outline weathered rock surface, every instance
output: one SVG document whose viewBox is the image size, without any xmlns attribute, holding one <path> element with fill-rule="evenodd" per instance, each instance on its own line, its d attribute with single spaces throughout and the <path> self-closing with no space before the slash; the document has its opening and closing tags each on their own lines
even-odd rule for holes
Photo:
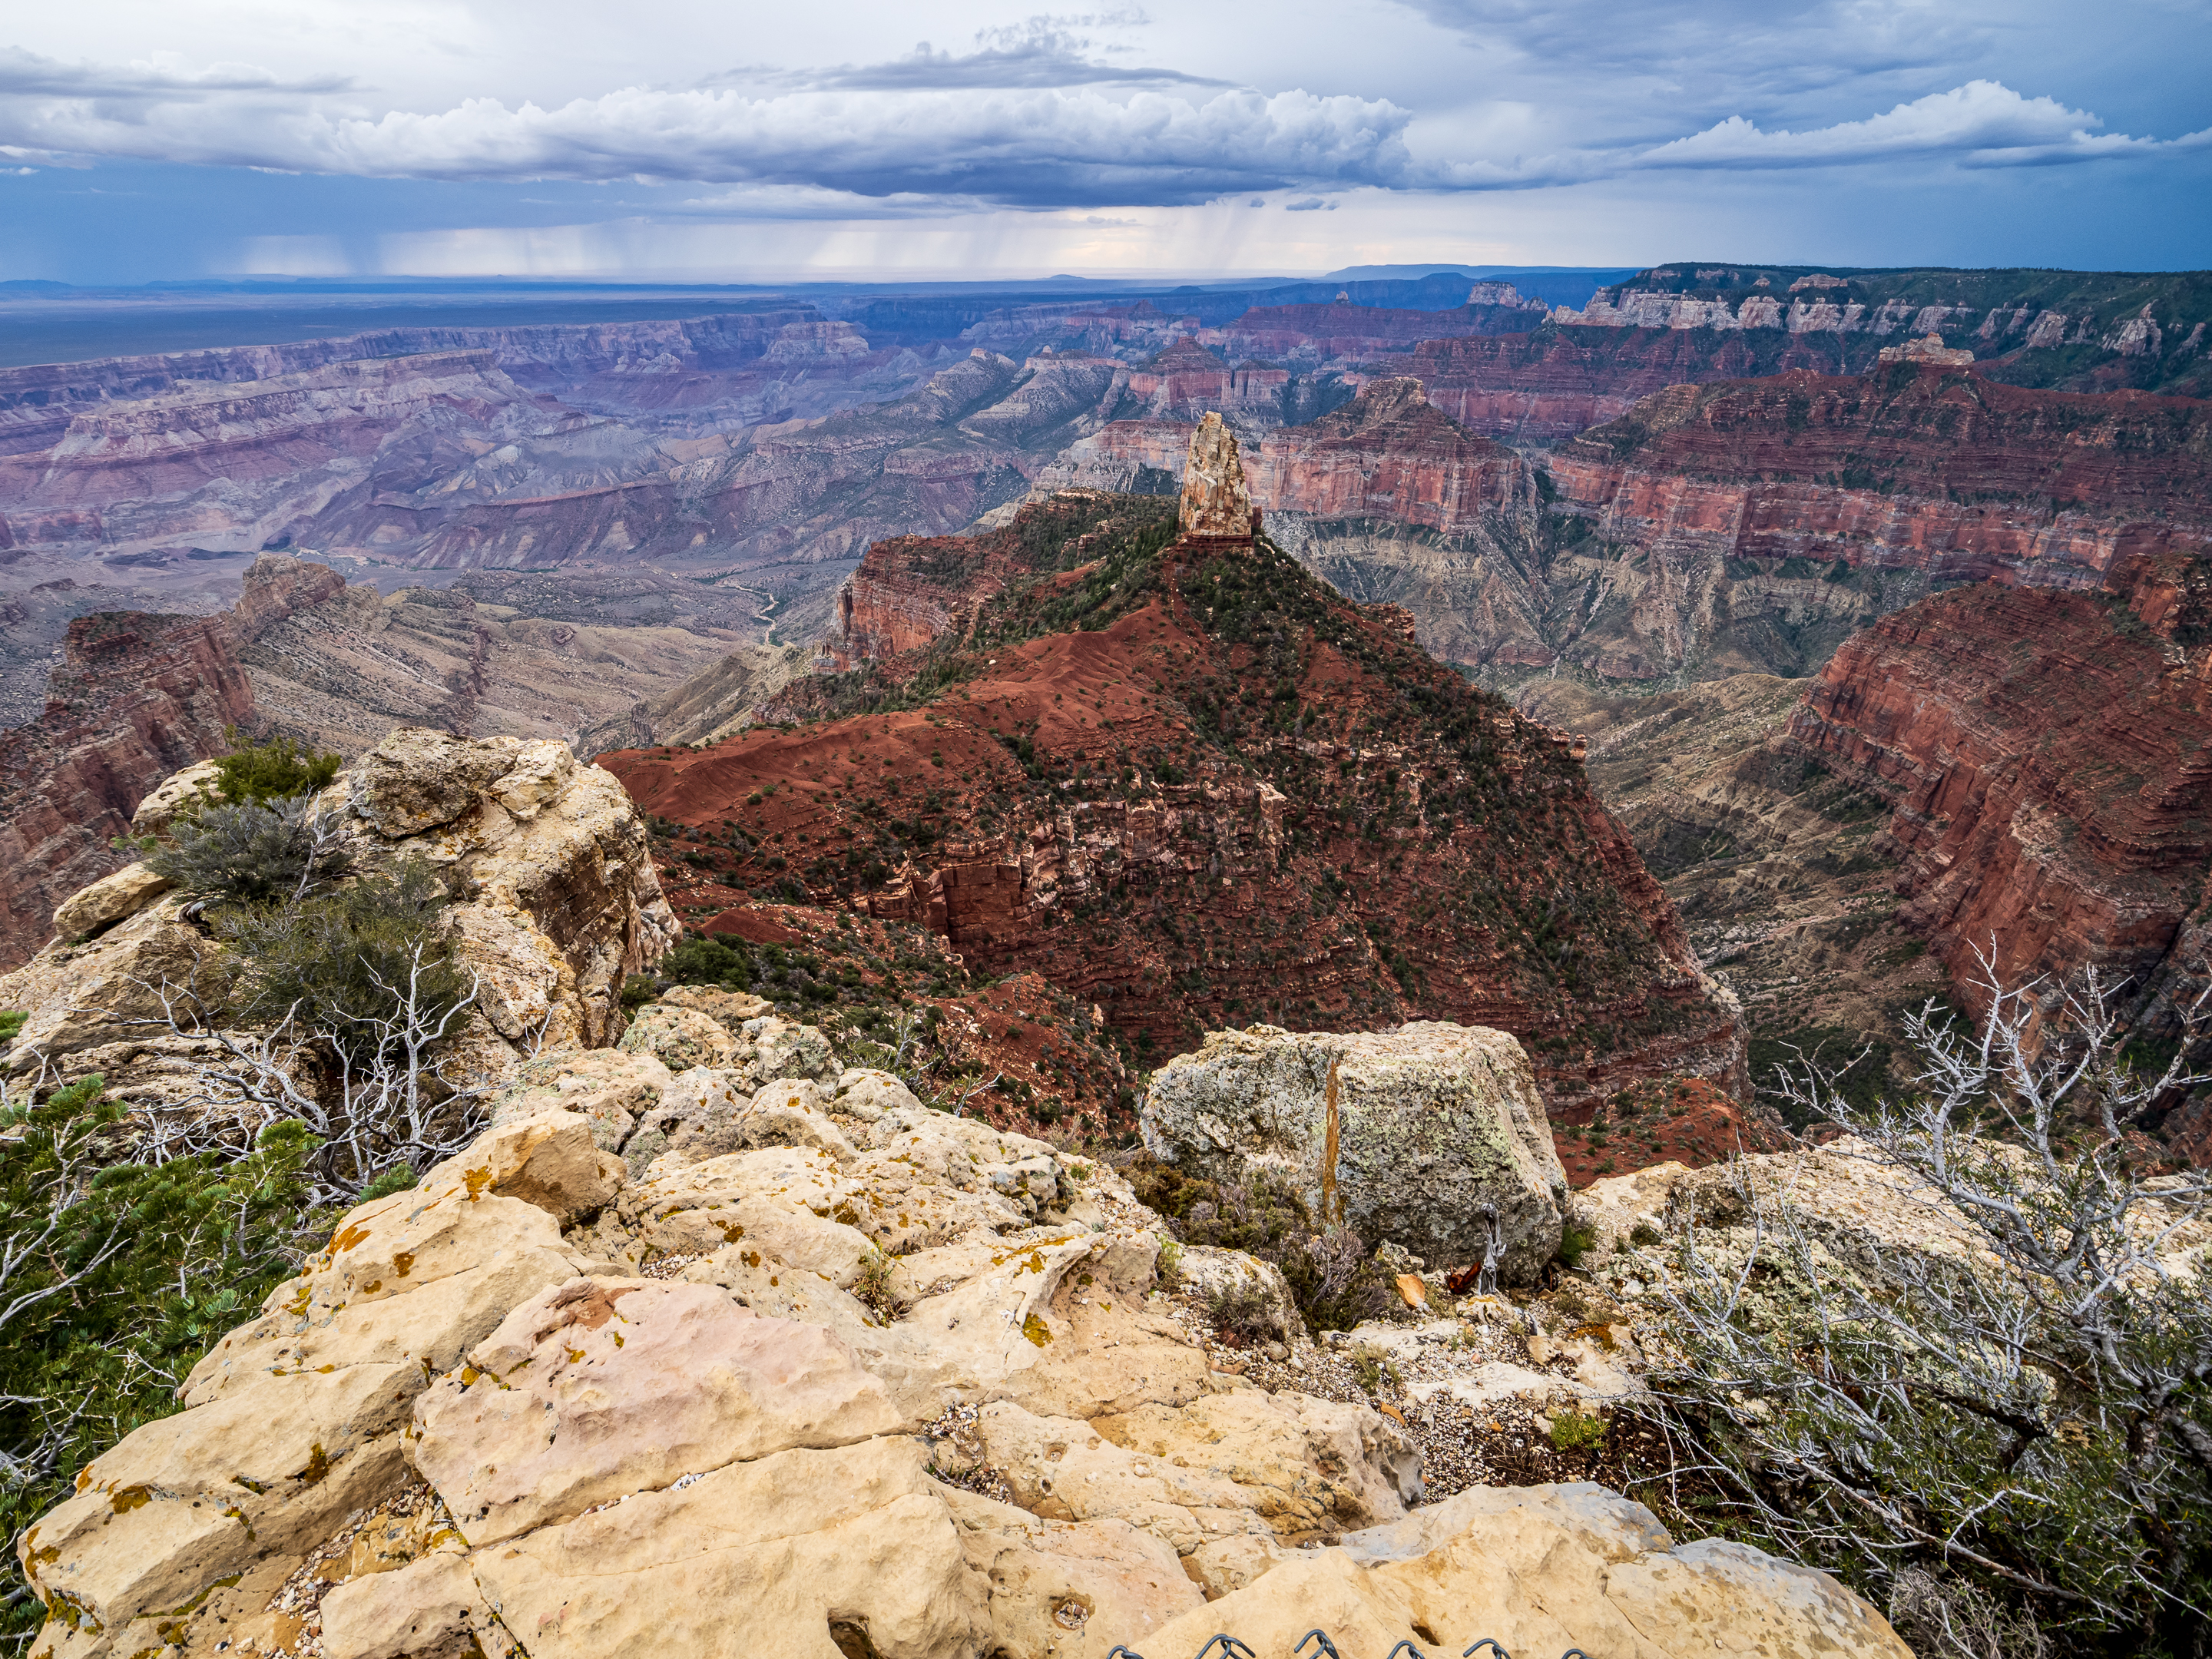
<svg viewBox="0 0 2212 1659">
<path fill-rule="evenodd" d="M 484 979 L 483 1012 L 503 1038 L 556 1047 L 604 1047 L 620 1034 L 619 989 L 625 975 L 646 966 L 674 942 L 677 930 L 652 868 L 644 823 L 618 783 L 600 768 L 578 766 L 564 744 L 495 738 L 472 741 L 419 728 L 396 732 L 339 776 L 325 799 L 359 823 L 362 850 L 375 863 L 421 856 L 437 867 L 459 901 L 447 912 L 462 960 Z"/>
<path fill-rule="evenodd" d="M 1256 1582 L 1164 1627 L 1153 1639 L 1166 1651 L 1194 1645 L 1217 1629 L 1233 1631 L 1262 1653 L 1284 1650 L 1319 1625 L 1341 1646 L 1364 1650 L 1426 1639 L 1458 1650 L 1489 1637 L 1512 1652 L 1578 1649 L 1678 1659 L 1718 1651 L 1800 1656 L 1844 1653 L 1908 1659 L 1910 1652 L 1878 1613 L 1827 1575 L 1772 1559 L 1746 1547 L 1710 1540 L 1677 1547 L 1649 1511 L 1598 1486 L 1571 1486 L 1469 1492 L 1406 1520 L 1346 1536 L 1340 1548 L 1279 1565 Z"/>
<path fill-rule="evenodd" d="M 1296 513 L 1316 518 L 1380 518 L 1397 520 L 1452 535 L 1477 526 L 1484 514 L 1527 508 L 1534 503 L 1534 477 L 1522 458 L 1504 447 L 1464 429 L 1428 399 L 1417 378 L 1379 379 L 1362 389 L 1353 403 L 1308 424 L 1285 428 L 1263 441 L 1253 469 L 1252 495 L 1270 515 Z"/>
<path fill-rule="evenodd" d="M 1147 1147 L 1162 1160 L 1206 1178 L 1248 1183 L 1273 1178 L 1296 1192 L 1316 1218 L 1351 1227 L 1370 1246 L 1393 1242 L 1435 1263 L 1482 1262 L 1492 1238 L 1485 1207 L 1494 1207 L 1502 1237 L 1499 1268 L 1506 1282 L 1526 1282 L 1559 1247 L 1567 1190 L 1534 1074 L 1519 1043 L 1503 1031 L 1418 1021 L 1385 1033 L 1291 1033 L 1267 1025 L 1210 1035 L 1198 1053 L 1176 1057 L 1156 1073 L 1141 1115 Z"/>
<path fill-rule="evenodd" d="M 2167 549 L 2203 550 L 2212 536 L 2212 474 L 2203 435 L 2212 419 L 2202 401 L 2029 391 L 1991 382 L 1966 368 L 1899 363 L 1863 378 L 1799 374 L 1668 390 L 1643 401 L 1621 419 L 1559 447 L 1550 468 L 1565 500 L 1589 515 L 1597 532 L 1682 563 L 1701 554 L 1923 568 L 1953 576 L 1982 577 L 2003 570 L 2059 586 L 2091 584 L 2119 560 Z"/>
<path fill-rule="evenodd" d="M 674 940 L 678 927 L 659 892 L 642 821 L 617 781 L 597 767 L 579 768 L 564 744 L 496 738 L 472 742 L 442 732 L 403 728 L 337 776 L 319 806 L 340 817 L 363 871 L 417 858 L 433 866 L 455 900 L 443 913 L 459 963 L 477 979 L 478 996 L 470 1066 L 501 1081 L 527 1048 L 602 1048 L 622 1034 L 618 994 L 623 977 L 657 959 Z M 11 1067 L 29 1068 L 126 1040 L 167 1038 L 162 998 L 190 988 L 217 1006 L 239 967 L 184 915 L 185 902 L 135 866 L 71 898 L 64 912 L 94 938 L 58 939 L 21 968 L 0 976 L 0 1005 L 30 1014 L 7 1059 Z M 739 1041 L 692 1013 L 732 1048 Z M 109 1078 L 127 1094 L 127 1073 Z"/>
<path fill-rule="evenodd" d="M 324 1251 L 193 1372 L 185 1407 L 94 1460 L 77 1494 L 27 1533 L 22 1559 L 52 1618 L 34 1650 L 41 1659 L 106 1659 L 167 1644 L 194 1655 L 253 1629 L 312 1557 L 328 1583 L 313 1627 L 337 1659 L 748 1652 L 819 1659 L 841 1651 L 950 1659 L 1019 1642 L 1081 1659 L 1141 1638 L 1179 1651 L 1196 1620 L 1267 1641 L 1297 1607 L 1346 1640 L 1496 1624 L 1506 1641 L 1623 1639 L 1643 1651 L 1900 1652 L 1877 1616 L 1826 1578 L 1730 1546 L 1674 1546 L 1644 1511 L 1596 1487 L 1473 1492 L 1428 1507 L 1409 1431 L 1369 1406 L 1262 1390 L 1214 1369 L 1152 1287 L 1157 1223 L 1104 1165 L 896 1100 L 896 1080 L 854 1071 L 828 1089 L 807 1077 L 770 1079 L 787 1111 L 824 1121 L 823 1142 L 695 1157 L 672 1146 L 640 1182 L 593 1137 L 613 1121 L 562 1111 L 508 1116 L 422 1183 L 348 1214 Z M 649 1056 L 542 1055 L 509 1103 L 668 1095 Z M 434 1507 L 425 1522 L 380 1528 L 374 1550 L 328 1543 L 423 1479 Z"/>
<path fill-rule="evenodd" d="M 1204 541 L 1212 539 L 1242 540 L 1249 538 L 1254 529 L 1252 499 L 1239 459 L 1237 441 L 1216 413 L 1209 411 L 1200 419 L 1192 436 L 1182 484 L 1179 520 L 1183 536 Z"/>
</svg>

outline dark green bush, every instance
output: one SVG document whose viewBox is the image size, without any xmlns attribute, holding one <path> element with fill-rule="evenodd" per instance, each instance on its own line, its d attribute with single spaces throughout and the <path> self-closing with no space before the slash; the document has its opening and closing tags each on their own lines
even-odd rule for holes
<svg viewBox="0 0 2212 1659">
<path fill-rule="evenodd" d="M 0 1113 L 0 1455 L 9 1469 L 0 1483 L 0 1526 L 10 1537 L 70 1492 L 78 1468 L 139 1425 L 176 1411 L 175 1388 L 214 1340 L 248 1316 L 307 1247 L 302 1170 L 315 1142 L 298 1121 L 270 1125 L 241 1159 L 206 1153 L 155 1164 L 106 1162 L 120 1149 L 120 1114 L 94 1077 L 52 1095 L 40 1105 Z M 9 1550 L 0 1570 L 0 1639 L 26 1640 L 44 1617 Z"/>
<path fill-rule="evenodd" d="M 262 803 L 319 793 L 331 782 L 342 762 L 337 754 L 318 754 L 300 748 L 289 738 L 281 736 L 259 744 L 245 745 L 216 760 L 222 777 L 217 789 L 223 801 L 232 804 Z M 228 728 L 226 735 L 235 744 L 236 728 Z"/>
<path fill-rule="evenodd" d="M 211 804 L 175 825 L 175 842 L 150 853 L 144 862 L 185 893 L 209 902 L 253 905 L 278 903 L 295 897 L 316 883 L 331 880 L 345 872 L 347 856 L 312 818 L 309 801 L 303 797 L 264 803 Z"/>
<path fill-rule="evenodd" d="M 428 865 L 412 860 L 388 873 L 370 877 L 289 907 L 237 906 L 214 915 L 215 936 L 250 961 L 254 969 L 243 1012 L 249 1018 L 274 1021 L 291 1013 L 302 1027 L 322 1030 L 352 1061 L 367 1061 L 388 1050 L 402 999 L 412 989 L 418 1019 L 434 1025 L 467 995 L 469 987 L 438 927 L 438 913 L 447 896 Z"/>
<path fill-rule="evenodd" d="M 1579 1269 L 1597 1239 L 1597 1230 L 1593 1224 L 1569 1219 L 1565 1225 L 1554 1259 L 1568 1269 Z"/>
<path fill-rule="evenodd" d="M 756 965 L 750 945 L 741 939 L 695 934 L 684 939 L 655 967 L 659 978 L 674 984 L 714 985 L 734 990 L 751 990 L 756 975 Z"/>
</svg>

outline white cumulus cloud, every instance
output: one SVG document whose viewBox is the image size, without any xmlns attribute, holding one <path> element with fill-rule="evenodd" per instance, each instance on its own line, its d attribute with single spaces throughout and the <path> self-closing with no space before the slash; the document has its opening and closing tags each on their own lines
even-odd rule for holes
<svg viewBox="0 0 2212 1659">
<path fill-rule="evenodd" d="M 1969 166 L 2047 165 L 2201 145 L 2212 137 L 2212 130 L 2167 142 L 2102 132 L 2099 117 L 2046 97 L 2027 98 L 1997 82 L 1976 80 L 1953 89 L 1898 105 L 1884 114 L 1803 131 L 1767 131 L 1737 115 L 1697 133 L 1646 150 L 1634 159 L 1638 167 L 1771 168 L 1872 163 L 1897 158 L 1948 155 Z"/>
</svg>

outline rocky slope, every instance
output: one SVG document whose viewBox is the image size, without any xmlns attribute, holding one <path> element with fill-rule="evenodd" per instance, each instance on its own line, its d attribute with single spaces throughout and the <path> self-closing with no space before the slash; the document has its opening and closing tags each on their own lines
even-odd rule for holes
<svg viewBox="0 0 2212 1659">
<path fill-rule="evenodd" d="M 1711 551 L 1725 557 L 1807 558 L 1981 577 L 2005 569 L 2044 583 L 2091 583 L 2118 559 L 2166 547 L 2202 547 L 2212 534 L 2212 404 L 2189 399 L 2030 392 L 1991 382 L 1970 369 L 1900 362 L 1856 378 L 1801 374 L 1665 392 L 1555 450 L 1549 466 L 1565 503 L 1589 515 L 1600 534 L 1680 562 Z"/>
<path fill-rule="evenodd" d="M 108 842 L 129 830 L 131 814 L 152 786 L 184 764 L 226 750 L 225 727 L 252 718 L 252 689 L 237 659 L 231 619 L 168 617 L 124 612 L 82 617 L 70 625 L 64 661 L 52 675 L 46 710 L 37 720 L 0 734 L 0 964 L 19 963 L 47 941 L 53 908 L 71 893 L 126 861 Z"/>
<path fill-rule="evenodd" d="M 1096 1656 L 1139 1639 L 1177 1652 L 1217 1626 L 1264 1641 L 1321 1618 L 1346 1640 L 1613 1641 L 1668 1656 L 1779 1641 L 1784 1650 L 1904 1656 L 1881 1616 L 1825 1575 L 1717 1540 L 1679 1547 L 1649 1511 L 1595 1486 L 1468 1486 L 1469 1451 L 1510 1455 L 1553 1411 L 1608 1407 L 1636 1389 L 1629 1324 L 1554 1334 L 1561 1312 L 1472 1297 L 1452 1319 L 1367 1324 L 1324 1346 L 1294 1322 L 1260 1350 L 1162 1283 L 1164 1226 L 1103 1164 L 921 1107 L 892 1076 L 839 1066 L 819 1037 L 715 993 L 646 1010 L 620 1050 L 550 1049 L 521 1066 L 485 1134 L 410 1190 L 357 1206 L 254 1319 L 218 1340 L 179 1390 L 185 1408 L 105 1450 L 21 1541 L 21 1564 L 48 1615 L 39 1659 L 95 1659 L 144 1650 L 410 1656 L 721 1652 L 734 1619 L 763 1653 L 945 1659 L 987 1649 Z M 1264 1265 L 1226 1250 L 1183 1252 L 1194 1281 L 1270 1283 Z M 1421 1448 L 1450 1449 L 1429 1486 Z M 1363 1363 L 1396 1401 L 1352 1382 Z"/>
<path fill-rule="evenodd" d="M 475 998 L 451 1043 L 447 1086 L 501 1081 L 539 1048 L 604 1048 L 623 1033 L 619 994 L 626 978 L 665 956 L 678 931 L 648 858 L 647 830 L 632 804 L 604 769 L 579 766 L 563 744 L 502 738 L 473 741 L 420 728 L 398 729 L 340 773 L 315 804 L 361 872 L 387 871 L 411 860 L 434 865 L 451 901 L 439 914 L 459 966 L 474 981 Z M 190 991 L 217 1028 L 239 1018 L 227 1005 L 241 966 L 212 936 L 205 918 L 145 865 L 135 864 L 72 896 L 62 909 L 76 924 L 26 963 L 0 976 L 0 1006 L 27 1015 L 4 1059 L 7 1070 L 41 1088 L 98 1073 L 115 1097 L 137 1109 L 159 1099 L 193 1107 L 211 1122 L 240 1108 L 240 1095 L 193 1074 L 193 1062 L 222 1061 L 226 1051 L 186 1012 L 172 1030 L 167 1009 Z M 133 826 L 143 835 L 166 832 L 179 804 L 206 780 L 204 769 L 173 776 L 143 805 Z M 306 1054 L 292 1054 L 309 1092 L 329 1087 Z"/>
<path fill-rule="evenodd" d="M 1568 678 L 1531 681 L 1520 699 L 1533 717 L 1585 735 L 1590 780 L 1678 908 L 1698 959 L 1736 993 L 1745 1011 L 1753 1086 L 1771 1090 L 1773 1067 L 1800 1049 L 1839 1066 L 1871 1040 L 1881 1054 L 1866 1080 L 1885 1070 L 1901 1038 L 1900 1015 L 1951 989 L 1942 963 L 1899 913 L 1900 850 L 1886 831 L 1889 799 L 1790 738 L 1811 679 L 1746 674 L 1646 695 L 1610 693 Z M 1669 1109 L 1613 1128 L 1637 1139 L 1654 1131 L 1672 1146 L 1679 1121 Z M 1577 1173 L 1614 1152 L 1583 1136 L 1561 1146 Z M 1692 1166 L 1703 1161 L 1694 1146 L 1674 1153 Z"/>
<path fill-rule="evenodd" d="M 972 969 L 1033 972 L 1104 1013 L 1146 1055 L 1188 1048 L 1202 1027 L 1264 1016 L 1279 1024 L 1364 1029 L 1424 1016 L 1502 1026 L 1528 1041 L 1553 1101 L 1577 1102 L 1664 1073 L 1739 1079 L 1735 1012 L 1696 973 L 1671 910 L 1589 787 L 1565 740 L 1522 720 L 1418 651 L 1403 611 L 1362 610 L 1331 594 L 1268 544 L 1175 545 L 1164 502 L 1075 495 L 1034 507 L 956 566 L 1027 568 L 980 605 L 940 604 L 955 621 L 926 648 L 874 663 L 855 677 L 793 684 L 785 708 L 807 722 L 681 753 L 644 750 L 605 757 L 649 811 L 698 835 L 699 864 L 726 882 L 685 896 L 694 908 L 779 881 L 943 932 Z M 876 549 L 872 580 L 928 593 L 951 562 L 935 543 Z"/>
</svg>

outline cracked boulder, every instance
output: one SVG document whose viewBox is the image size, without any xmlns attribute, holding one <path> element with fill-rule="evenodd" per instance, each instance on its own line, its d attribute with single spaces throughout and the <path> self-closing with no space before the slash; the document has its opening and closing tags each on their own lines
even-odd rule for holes
<svg viewBox="0 0 2212 1659">
<path fill-rule="evenodd" d="M 1519 1042 L 1502 1030 L 1415 1021 L 1385 1033 L 1294 1033 L 1267 1025 L 1209 1034 L 1199 1052 L 1173 1058 L 1156 1074 L 1142 1109 L 1142 1133 L 1152 1154 L 1191 1175 L 1228 1182 L 1278 1182 L 1298 1195 L 1316 1220 L 1350 1226 L 1370 1247 L 1393 1243 L 1433 1264 L 1480 1264 L 1491 1239 L 1492 1213 L 1502 1239 L 1501 1274 L 1508 1282 L 1528 1283 L 1559 1249 L 1566 1212 L 1567 1186 L 1534 1072 Z"/>
</svg>

